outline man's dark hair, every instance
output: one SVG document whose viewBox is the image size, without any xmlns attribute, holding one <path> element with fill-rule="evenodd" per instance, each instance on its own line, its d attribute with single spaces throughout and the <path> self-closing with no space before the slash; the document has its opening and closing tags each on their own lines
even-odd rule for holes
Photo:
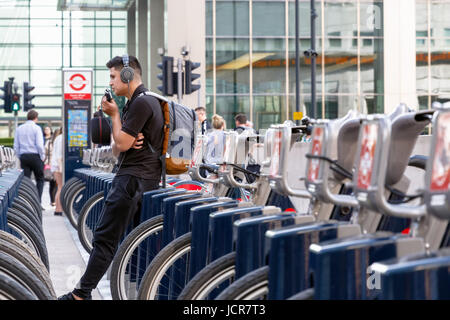
<svg viewBox="0 0 450 320">
<path fill-rule="evenodd" d="M 197 107 L 196 106 L 195 111 L 202 111 L 206 112 L 206 108 L 201 106 Z"/>
<path fill-rule="evenodd" d="M 235 116 L 234 120 L 240 123 L 241 124 L 245 125 L 247 121 L 247 116 L 245 114 L 241 113 L 240 113 Z"/>
<path fill-rule="evenodd" d="M 38 116 L 38 112 L 34 110 L 30 110 L 27 114 L 27 120 L 35 120 Z"/>
<path fill-rule="evenodd" d="M 122 56 L 117 56 L 108 61 L 106 65 L 108 69 L 113 68 L 120 71 L 124 66 L 122 58 Z M 136 57 L 130 55 L 129 58 L 129 65 L 132 69 L 137 70 L 139 75 L 142 75 L 142 69 L 140 64 Z"/>
</svg>

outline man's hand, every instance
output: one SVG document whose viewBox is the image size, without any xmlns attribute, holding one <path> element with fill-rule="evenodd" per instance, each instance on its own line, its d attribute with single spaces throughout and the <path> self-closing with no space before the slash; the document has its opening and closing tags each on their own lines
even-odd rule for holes
<svg viewBox="0 0 450 320">
<path fill-rule="evenodd" d="M 132 148 L 137 149 L 141 149 L 143 145 L 144 137 L 142 133 L 139 133 L 134 142 L 132 146 Z"/>
<path fill-rule="evenodd" d="M 104 114 L 105 113 L 111 117 L 114 117 L 119 115 L 119 110 L 117 105 L 113 98 L 109 103 L 104 95 L 101 102 L 102 104 Z"/>
</svg>

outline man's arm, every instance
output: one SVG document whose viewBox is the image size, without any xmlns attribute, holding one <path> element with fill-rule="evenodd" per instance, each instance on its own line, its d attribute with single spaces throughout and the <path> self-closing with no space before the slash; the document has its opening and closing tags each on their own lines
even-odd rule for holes
<svg viewBox="0 0 450 320">
<path fill-rule="evenodd" d="M 116 147 L 114 140 L 113 134 L 111 134 L 111 146 L 113 155 L 117 158 L 119 157 L 120 152 Z"/>
<path fill-rule="evenodd" d="M 113 143 L 112 145 L 113 153 L 118 155 L 120 152 L 124 152 L 128 150 L 132 147 L 135 142 L 136 138 L 126 132 L 122 131 L 122 125 L 117 105 L 113 99 L 110 103 L 104 98 L 102 99 L 103 107 L 103 111 L 111 117 L 112 127 Z"/>
<path fill-rule="evenodd" d="M 20 151 L 19 137 L 18 131 L 19 133 L 19 128 L 17 128 L 15 134 L 14 142 L 14 146 L 13 147 L 17 157 L 18 155 L 19 157 Z"/>
<path fill-rule="evenodd" d="M 141 149 L 143 145 L 143 141 L 144 137 L 142 133 L 139 133 L 134 142 L 132 146 L 132 148 L 137 149 Z M 112 151 L 114 156 L 117 157 L 119 156 L 120 152 L 116 146 L 113 136 L 111 138 L 112 143 L 111 144 Z"/>
<path fill-rule="evenodd" d="M 44 161 L 45 157 L 44 139 L 43 138 L 42 130 L 36 124 L 36 144 L 41 160 Z"/>
</svg>

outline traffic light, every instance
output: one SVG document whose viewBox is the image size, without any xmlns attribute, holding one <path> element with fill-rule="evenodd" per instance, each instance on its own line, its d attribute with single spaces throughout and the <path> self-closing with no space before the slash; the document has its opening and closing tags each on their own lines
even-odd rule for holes
<svg viewBox="0 0 450 320">
<path fill-rule="evenodd" d="M 11 113 L 12 111 L 12 81 L 4 81 L 4 86 L 0 88 L 3 92 L 4 90 L 4 95 L 0 96 L 0 98 L 4 100 L 4 105 L 1 107 L 3 107 L 5 112 L 7 113 Z"/>
<path fill-rule="evenodd" d="M 17 112 L 20 110 L 20 94 L 15 93 L 15 94 L 12 95 L 12 111 Z"/>
<path fill-rule="evenodd" d="M 157 65 L 162 71 L 162 73 L 157 75 L 158 79 L 162 80 L 162 85 L 158 86 L 158 90 L 160 90 L 161 91 L 163 96 L 173 96 L 175 92 L 174 93 L 174 88 L 173 65 L 173 57 L 163 56 L 162 58 L 162 62 Z"/>
<path fill-rule="evenodd" d="M 34 86 L 30 86 L 28 82 L 24 82 L 23 85 L 24 104 L 24 111 L 26 112 L 34 108 L 36 106 L 30 102 L 36 97 L 33 95 L 29 95 L 29 91 L 30 93 L 35 88 Z"/>
<path fill-rule="evenodd" d="M 186 60 L 185 63 L 185 94 L 191 94 L 191 93 L 200 89 L 201 85 L 197 84 L 192 84 L 192 81 L 194 81 L 199 78 L 200 78 L 200 74 L 195 74 L 191 71 L 200 67 L 200 63 L 189 61 L 191 60 Z"/>
</svg>

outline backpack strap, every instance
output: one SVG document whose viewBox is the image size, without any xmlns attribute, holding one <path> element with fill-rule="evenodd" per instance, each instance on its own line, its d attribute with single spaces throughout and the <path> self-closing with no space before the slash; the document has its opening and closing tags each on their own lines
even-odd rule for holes
<svg viewBox="0 0 450 320">
<path fill-rule="evenodd" d="M 159 157 L 161 164 L 162 171 L 161 176 L 162 184 L 162 188 L 166 188 L 166 155 L 163 149 Z M 136 99 L 140 97 L 145 95 L 148 96 L 152 96 L 154 97 L 160 101 L 170 104 L 169 100 L 164 97 L 150 91 L 146 91 L 139 94 Z M 150 150 L 153 153 L 157 152 L 155 150 L 150 143 L 151 142 L 147 142 Z M 163 136 L 165 136 L 166 124 L 165 122 L 164 125 L 163 129 L 164 131 Z M 164 110 L 162 110 L 163 112 L 164 114 Z M 165 118 L 164 116 L 163 114 L 163 118 Z"/>
</svg>

